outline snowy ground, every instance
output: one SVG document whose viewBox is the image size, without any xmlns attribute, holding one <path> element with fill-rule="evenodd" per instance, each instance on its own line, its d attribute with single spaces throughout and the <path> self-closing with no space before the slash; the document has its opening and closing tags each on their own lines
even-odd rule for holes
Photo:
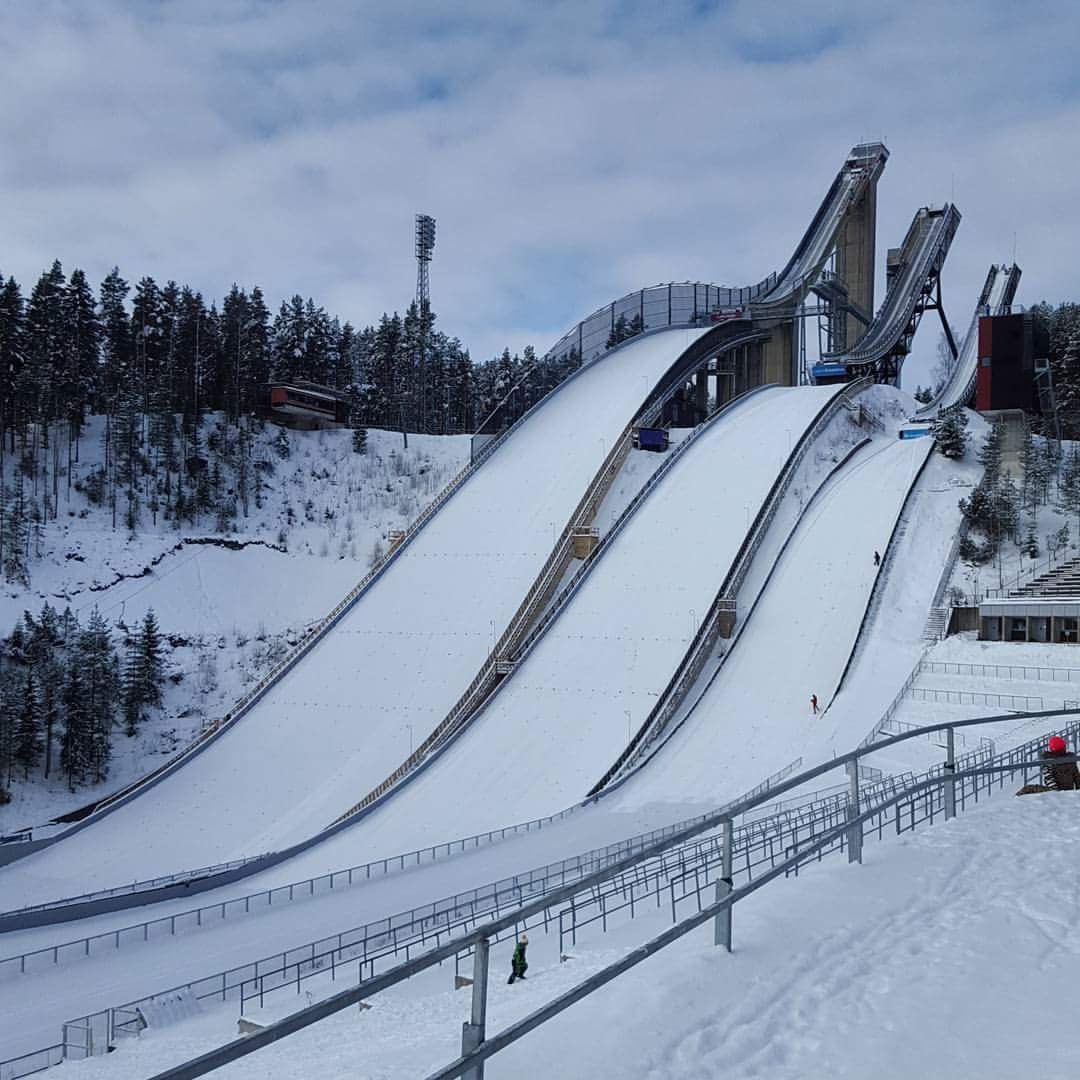
<svg viewBox="0 0 1080 1080">
<path fill-rule="evenodd" d="M 729 956 L 711 946 L 711 928 L 700 928 L 500 1054 L 486 1068 L 491 1077 L 552 1074 L 565 1077 L 716 1078 L 786 1080 L 905 1080 L 913 1076 L 944 1080 L 968 1076 L 1004 1080 L 1032 1073 L 1057 1080 L 1076 1075 L 1080 1053 L 1065 1035 L 1080 943 L 1080 864 L 1062 855 L 1080 841 L 1080 819 L 1072 794 L 1014 799 L 1004 792 L 953 822 L 867 846 L 865 865 L 851 868 L 837 856 L 793 879 L 776 881 L 735 908 L 735 952 Z M 349 1010 L 219 1071 L 222 1078 L 373 1078 L 421 1076 L 456 1056 L 469 992 L 451 990 L 452 967 L 374 998 L 368 1011 Z M 607 936 L 590 936 L 573 950 L 573 960 L 559 965 L 554 940 L 532 935 L 529 981 L 508 988 L 501 977 L 492 978 L 488 1030 L 495 1033 L 667 925 L 663 915 L 620 925 Z M 217 1010 L 123 1043 L 113 1056 L 64 1065 L 58 1076 L 120 1080 L 146 1076 L 235 1035 L 235 1010 Z M 508 943 L 493 950 L 494 974 L 508 968 Z M 297 1007 L 292 995 L 268 1008 L 266 1019 Z"/>
<path fill-rule="evenodd" d="M 468 436 L 411 436 L 405 451 L 399 434 L 371 429 L 366 456 L 352 452 L 350 431 L 288 432 L 291 456 L 283 461 L 270 445 L 281 429 L 270 427 L 256 437 L 254 459 L 273 462 L 273 472 L 265 470 L 260 509 L 251 501 L 249 518 L 238 516 L 230 532 L 217 534 L 213 521 L 179 530 L 146 519 L 135 536 L 112 529 L 109 509 L 91 505 L 78 490 L 61 488 L 60 516 L 42 527 L 41 557 L 31 564 L 31 588 L 5 583 L 0 588 L 0 633 L 6 634 L 25 609 L 36 615 L 46 601 L 61 611 L 69 605 L 83 622 L 95 607 L 111 625 L 133 627 L 153 608 L 166 640 L 167 680 L 164 709 L 144 723 L 135 739 L 116 733 L 108 781 L 70 793 L 62 780 L 14 782 L 11 805 L 0 807 L 0 834 L 32 825 L 121 787 L 188 743 L 210 718 L 217 717 L 364 576 L 377 549 L 385 549 L 388 530 L 405 527 L 469 460 Z M 98 464 L 100 418 L 91 418 L 75 474 L 77 480 Z"/>
</svg>

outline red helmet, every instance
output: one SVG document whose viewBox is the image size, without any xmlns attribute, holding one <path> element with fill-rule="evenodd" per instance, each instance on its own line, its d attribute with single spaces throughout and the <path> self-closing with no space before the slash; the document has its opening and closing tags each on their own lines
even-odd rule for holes
<svg viewBox="0 0 1080 1080">
<path fill-rule="evenodd" d="M 1065 740 L 1059 736 L 1052 736 L 1048 742 L 1048 750 L 1052 753 L 1063 753 L 1067 750 Z"/>
</svg>

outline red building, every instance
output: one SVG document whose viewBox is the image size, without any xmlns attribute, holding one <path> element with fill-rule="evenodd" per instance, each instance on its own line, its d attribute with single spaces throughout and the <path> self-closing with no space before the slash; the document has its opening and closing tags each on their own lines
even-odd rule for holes
<svg viewBox="0 0 1080 1080">
<path fill-rule="evenodd" d="M 1027 413 L 1041 413 L 1036 376 L 1038 370 L 1046 367 L 1049 348 L 1048 334 L 1036 324 L 1030 311 L 1015 314 L 982 316 L 979 321 L 978 336 L 978 367 L 974 407 L 980 412 L 1020 409 Z"/>
</svg>

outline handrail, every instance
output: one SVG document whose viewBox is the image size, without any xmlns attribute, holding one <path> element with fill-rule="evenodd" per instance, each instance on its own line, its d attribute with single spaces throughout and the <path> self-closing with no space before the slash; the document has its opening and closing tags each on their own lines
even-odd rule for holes
<svg viewBox="0 0 1080 1080">
<path fill-rule="evenodd" d="M 777 785 L 772 792 L 746 799 L 707 815 L 702 821 L 639 852 L 521 906 L 418 956 L 298 1011 L 264 1028 L 155 1075 L 151 1080 L 192 1080 L 336 1013 L 477 946 L 485 957 L 489 940 L 591 887 L 598 886 L 665 850 L 701 834 L 729 825 L 736 816 L 851 762 L 858 764 L 862 757 L 929 733 L 998 722 L 1056 717 L 1075 710 L 1056 709 L 1038 713 L 997 715 L 943 723 L 896 735 L 869 748 L 858 748 L 811 768 Z M 735 902 L 805 861 L 823 847 L 836 841 L 838 830 L 832 830 L 741 887 L 640 947 L 571 991 L 574 1000 L 605 982 L 718 914 Z M 884 810 L 925 788 L 950 785 L 969 774 L 948 761 L 946 769 L 908 786 L 894 796 L 876 803 L 860 814 L 858 806 L 841 829 L 854 830 Z M 506 1042 L 504 1033 L 486 1041 L 470 1056 L 470 1064 L 497 1051 Z M 1002 766 L 982 766 L 981 772 L 1001 772 L 1043 765 L 1043 760 L 1023 760 Z M 461 1058 L 450 1069 L 435 1075 L 461 1075 Z M 549 1004 L 520 1023 L 543 1019 Z M 1076 762 L 1076 755 L 1064 755 L 1061 762 Z"/>
<path fill-rule="evenodd" d="M 699 675 L 719 636 L 722 618 L 733 612 L 736 597 L 764 537 L 801 463 L 812 444 L 831 422 L 846 403 L 870 387 L 873 380 L 863 378 L 846 385 L 824 404 L 813 421 L 800 438 L 771 487 L 740 546 L 716 596 L 683 658 L 640 728 L 613 764 L 589 793 L 596 794 L 625 768 L 632 768 L 666 725 Z"/>
</svg>

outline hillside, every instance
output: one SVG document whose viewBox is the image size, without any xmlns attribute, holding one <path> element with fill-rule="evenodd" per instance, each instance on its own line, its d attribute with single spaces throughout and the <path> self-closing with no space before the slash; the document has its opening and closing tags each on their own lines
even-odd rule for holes
<svg viewBox="0 0 1080 1080">
<path fill-rule="evenodd" d="M 108 621 L 116 644 L 153 609 L 166 642 L 164 705 L 129 739 L 116 730 L 108 781 L 70 792 L 62 778 L 13 777 L 11 805 L 0 807 L 0 833 L 37 821 L 119 786 L 189 741 L 207 720 L 222 714 L 233 700 L 339 600 L 386 551 L 388 532 L 405 527 L 468 461 L 469 437 L 411 435 L 404 450 L 401 434 L 371 429 L 365 455 L 354 454 L 349 431 L 296 432 L 270 427 L 253 432 L 252 457 L 259 480 L 257 496 L 221 530 L 213 517 L 180 528 L 144 510 L 135 533 L 112 521 L 111 507 L 90 500 L 85 483 L 100 465 L 103 419 L 94 417 L 88 427 L 70 483 L 59 486 L 58 515 L 34 530 L 28 585 L 4 580 L 0 594 L 0 628 L 5 636 L 26 611 L 37 619 L 45 603 L 61 612 L 68 607 L 82 623 L 95 609 Z M 222 497 L 235 498 L 235 478 L 224 471 Z M 205 425 L 211 431 L 221 420 L 212 416 Z"/>
</svg>

